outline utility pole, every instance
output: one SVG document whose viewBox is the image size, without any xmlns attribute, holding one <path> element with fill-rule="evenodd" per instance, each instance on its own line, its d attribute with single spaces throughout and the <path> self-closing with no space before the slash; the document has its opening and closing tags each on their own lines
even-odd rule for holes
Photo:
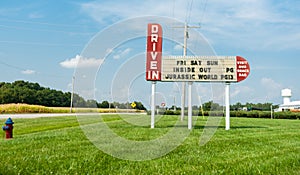
<svg viewBox="0 0 300 175">
<path fill-rule="evenodd" d="M 181 121 L 185 120 L 184 119 L 185 104 L 186 88 L 186 82 L 182 82 L 182 88 L 181 103 Z M 188 28 L 187 23 L 185 23 L 184 30 L 184 39 L 183 54 L 184 58 L 187 54 L 187 44 L 188 32 Z"/>
<path fill-rule="evenodd" d="M 176 110 L 176 96 L 174 94 L 174 113 Z"/>
<path fill-rule="evenodd" d="M 169 96 L 173 98 L 173 110 L 175 113 L 176 109 L 176 96 L 175 95 L 171 95 Z"/>
<path fill-rule="evenodd" d="M 71 96 L 70 109 L 70 113 L 72 113 L 73 103 L 74 89 L 74 84 L 75 76 L 73 76 L 72 79 L 72 89 Z"/>
<path fill-rule="evenodd" d="M 271 119 L 273 119 L 273 108 L 272 103 L 270 107 L 271 111 Z"/>
<path fill-rule="evenodd" d="M 188 128 L 191 129 L 192 127 L 192 92 L 192 82 L 189 82 L 188 85 Z M 201 28 L 198 26 L 188 26 L 186 22 L 184 28 L 184 40 L 183 52 L 183 56 L 186 57 L 187 55 L 187 39 L 189 38 L 188 29 L 191 28 Z M 181 104 L 181 121 L 185 120 L 184 119 L 185 104 L 186 92 L 186 82 L 182 82 L 182 87 Z M 177 28 L 182 28 L 184 27 L 174 27 Z"/>
<path fill-rule="evenodd" d="M 201 96 L 199 96 L 198 95 L 200 104 L 202 115 L 203 120 L 204 118 L 204 113 L 203 106 L 201 98 Z"/>
</svg>

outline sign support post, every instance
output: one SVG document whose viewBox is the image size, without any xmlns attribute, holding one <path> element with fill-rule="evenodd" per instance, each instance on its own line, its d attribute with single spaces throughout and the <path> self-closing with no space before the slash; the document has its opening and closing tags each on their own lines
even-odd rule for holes
<svg viewBox="0 0 300 175">
<path fill-rule="evenodd" d="M 191 103 L 192 97 L 191 93 L 192 89 L 192 82 L 225 82 L 225 97 L 226 115 L 225 113 L 226 121 L 226 125 L 225 129 L 228 130 L 230 129 L 230 83 L 234 83 L 242 81 L 247 78 L 250 72 L 250 67 L 247 60 L 242 57 L 238 56 L 168 56 L 162 58 L 162 77 L 161 81 L 166 82 L 171 81 L 188 82 L 188 128 L 191 129 L 192 123 L 192 110 Z"/>
<path fill-rule="evenodd" d="M 181 102 L 181 121 L 185 120 L 184 119 L 184 115 L 185 105 L 185 101 L 186 87 L 186 83 L 184 82 L 182 82 L 182 87 Z"/>
<path fill-rule="evenodd" d="M 152 85 L 151 100 L 151 128 L 154 128 L 155 124 L 155 96 L 156 86 L 156 82 L 154 81 L 152 81 Z"/>
<path fill-rule="evenodd" d="M 192 127 L 192 82 L 188 82 L 188 129 L 190 129 L 191 131 Z"/>
<path fill-rule="evenodd" d="M 225 130 L 229 130 L 230 128 L 230 83 L 228 82 L 226 82 L 225 87 L 225 98 L 226 114 L 225 118 L 226 122 L 224 123 L 226 123 Z"/>
<path fill-rule="evenodd" d="M 146 80 L 148 81 L 152 81 L 151 96 L 151 128 L 154 128 L 155 122 L 155 99 L 156 85 L 156 81 L 160 81 L 161 79 L 161 65 L 162 59 L 161 61 L 162 51 L 162 26 L 156 23 L 149 23 L 148 25 L 147 38 L 147 44 L 146 49 L 147 47 L 146 64 Z"/>
</svg>

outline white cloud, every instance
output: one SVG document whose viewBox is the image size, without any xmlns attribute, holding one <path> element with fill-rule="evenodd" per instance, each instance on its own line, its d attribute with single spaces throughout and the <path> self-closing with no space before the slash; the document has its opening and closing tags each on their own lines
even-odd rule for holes
<svg viewBox="0 0 300 175">
<path fill-rule="evenodd" d="M 174 46 L 174 50 L 179 51 L 183 50 L 183 46 L 179 44 L 178 44 Z"/>
<path fill-rule="evenodd" d="M 262 86 L 266 88 L 270 88 L 275 89 L 282 88 L 282 85 L 279 83 L 278 83 L 272 79 L 270 78 L 262 78 L 261 81 Z"/>
<path fill-rule="evenodd" d="M 111 54 L 113 51 L 113 49 L 112 48 L 108 48 L 106 51 L 107 54 Z"/>
<path fill-rule="evenodd" d="M 277 3 L 270 1 L 249 0 L 225 1 L 215 1 L 209 1 L 203 24 L 203 30 L 210 35 L 210 39 L 217 44 L 221 44 L 225 43 L 237 48 L 242 48 L 254 50 L 259 50 L 290 49 L 296 48 L 295 46 L 300 45 L 299 40 L 295 40 L 295 37 L 298 33 L 299 24 L 297 16 L 290 11 L 283 10 L 284 8 L 289 9 L 291 5 L 285 4 L 276 5 Z M 283 42 L 288 41 L 290 42 Z M 282 44 L 287 43 L 289 44 Z"/>
<path fill-rule="evenodd" d="M 275 63 L 267 68 L 264 56 L 268 53 L 270 57 L 274 57 L 274 62 L 281 56 L 274 56 L 273 53 L 279 51 L 292 49 L 296 52 L 299 51 L 300 40 L 299 25 L 299 13 L 300 1 L 281 1 L 269 0 L 265 1 L 257 0 L 237 0 L 233 1 L 223 0 L 211 0 L 209 1 L 193 1 L 191 13 L 191 17 L 188 21 L 189 25 L 194 26 L 200 24 L 202 28 L 196 30 L 202 33 L 213 46 L 219 54 L 235 53 L 243 55 L 253 62 L 253 70 L 259 74 L 261 70 L 270 70 L 275 73 L 268 78 L 258 79 L 251 89 L 249 86 L 254 81 L 250 79 L 244 82 L 247 86 L 240 84 L 231 86 L 231 97 L 238 101 L 254 101 L 265 100 L 267 96 L 272 99 L 280 98 L 280 90 L 284 86 L 274 80 L 282 79 L 277 70 L 287 70 L 291 71 L 289 67 L 290 63 L 289 59 L 298 58 L 293 55 L 282 56 L 281 60 L 287 59 L 286 64 Z M 106 26 L 125 19 L 150 15 L 160 16 L 174 18 L 185 21 L 187 17 L 187 10 L 191 0 L 169 0 L 161 1 L 155 0 L 151 1 L 147 0 L 143 1 L 136 0 L 130 1 L 125 1 L 118 0 L 114 1 L 94 1 L 81 4 L 81 10 L 103 26 Z M 207 90 L 199 88 L 199 94 L 204 96 L 211 91 L 207 86 Z M 193 41 L 193 37 L 191 34 L 188 42 L 188 46 L 195 45 L 197 41 Z M 181 51 L 183 46 L 177 45 L 172 45 L 172 49 L 176 51 Z M 112 56 L 116 59 L 123 58 L 117 52 L 113 51 Z M 172 54 L 173 52 L 166 50 L 165 55 Z M 264 51 L 264 55 L 255 55 L 260 53 L 260 51 Z M 209 99 L 210 95 L 205 99 Z M 130 26 L 139 26 L 135 25 Z"/>
<path fill-rule="evenodd" d="M 285 66 L 275 66 L 271 65 L 273 66 L 267 65 L 256 65 L 251 67 L 251 71 L 258 70 L 258 71 L 262 70 L 264 71 L 268 70 L 275 71 L 282 71 L 291 70 L 291 67 Z"/>
<path fill-rule="evenodd" d="M 97 21 L 103 24 L 104 23 L 105 24 L 118 21 L 125 18 L 135 17 L 143 15 L 161 15 L 166 16 L 172 12 L 172 11 L 171 7 L 170 10 L 166 10 L 166 7 L 171 5 L 169 3 L 173 4 L 171 0 L 163 1 L 156 1 L 158 2 L 150 1 L 141 1 L 137 0 L 129 1 L 122 1 L 118 0 L 120 1 L 103 1 L 99 2 L 95 1 L 91 2 L 83 3 L 81 5 L 82 10 L 87 13 L 93 18 Z M 179 3 L 184 3 L 185 5 L 184 1 L 177 3 L 179 6 Z"/>
<path fill-rule="evenodd" d="M 239 97 L 244 96 L 248 98 L 249 100 L 249 96 L 253 95 L 255 93 L 254 89 L 251 88 L 247 86 L 243 86 L 239 85 L 240 86 L 236 86 L 233 88 L 232 89 L 230 96 L 233 97 Z"/>
<path fill-rule="evenodd" d="M 221 0 L 212 0 L 208 1 L 193 1 L 193 5 L 190 12 L 192 16 L 188 22 L 192 25 L 201 24 L 200 32 L 203 32 L 210 42 L 221 47 L 226 47 L 243 48 L 247 50 L 278 49 L 297 49 L 300 43 L 299 36 L 299 19 L 297 14 L 299 10 L 299 2 L 293 1 L 293 3 L 287 2 L 279 2 L 272 0 L 268 1 L 254 0 L 237 0 L 233 1 Z M 172 17 L 185 21 L 187 17 L 187 8 L 192 0 L 182 0 L 148 1 L 150 0 L 140 1 L 136 0 L 130 1 L 125 1 L 118 0 L 114 1 L 94 1 L 81 4 L 81 10 L 102 24 L 111 24 L 120 20 L 128 18 L 138 17 L 142 15 L 152 15 Z"/>
<path fill-rule="evenodd" d="M 190 1 L 183 0 L 175 1 L 171 0 L 159 1 L 142 1 L 136 0 L 130 1 L 124 1 L 119 0 L 115 1 L 96 1 L 84 3 L 81 4 L 81 9 L 100 23 L 115 22 L 111 20 L 117 20 L 145 15 L 152 15 L 167 16 L 177 18 L 183 21 L 190 16 L 189 22 L 196 23 L 203 22 L 201 18 L 206 18 L 205 22 L 218 24 L 224 27 L 230 27 L 230 24 L 240 23 L 242 19 L 246 23 L 255 21 L 258 22 L 286 22 L 283 16 L 278 13 L 281 9 L 271 2 L 258 0 L 237 0 L 233 1 L 221 0 L 212 0 L 205 3 L 201 1 L 193 1 L 193 5 L 190 10 Z M 284 5 L 289 7 L 289 3 Z"/>
<path fill-rule="evenodd" d="M 26 69 L 28 70 L 24 70 L 20 72 L 23 74 L 30 75 L 32 74 L 35 74 L 36 72 L 37 71 Z"/>
<path fill-rule="evenodd" d="M 37 19 L 45 17 L 41 14 L 37 12 L 32 12 L 34 13 L 31 13 L 27 16 L 31 19 Z"/>
<path fill-rule="evenodd" d="M 241 88 L 234 88 L 234 89 L 230 94 L 231 98 L 232 97 L 238 96 L 241 92 Z"/>
<path fill-rule="evenodd" d="M 126 48 L 128 49 L 118 51 L 117 53 L 113 55 L 114 60 L 115 59 L 119 59 L 124 57 L 129 54 L 132 49 L 130 48 Z"/>
<path fill-rule="evenodd" d="M 201 24 L 201 31 L 207 35 L 211 42 L 217 45 L 226 45 L 239 48 L 258 50 L 265 49 L 285 49 L 296 48 L 300 44 L 298 37 L 294 38 L 299 34 L 299 22 L 297 13 L 299 9 L 295 8 L 300 5 L 299 2 L 288 3 L 284 2 L 253 0 L 239 0 L 231 1 L 223 0 L 197 1 L 193 1 L 193 5 L 190 11 L 189 6 L 192 1 L 179 0 L 151 1 L 147 0 L 143 1 L 136 0 L 130 1 L 125 1 L 118 0 L 114 1 L 95 1 L 80 4 L 82 11 L 86 13 L 101 24 L 111 24 L 118 21 L 129 18 L 138 17 L 142 15 L 152 15 L 176 18 L 182 21 L 188 20 L 189 24 Z M 282 42 L 289 43 L 282 48 Z"/>
<path fill-rule="evenodd" d="M 77 54 L 75 58 L 68 59 L 60 63 L 61 66 L 65 68 L 83 68 L 96 67 L 100 66 L 103 62 L 103 59 L 89 58 L 85 58 Z"/>
<path fill-rule="evenodd" d="M 271 98 L 278 97 L 278 95 L 283 88 L 283 85 L 270 78 L 262 78 L 260 82 L 263 88 L 266 93 L 265 94 L 266 98 Z"/>
</svg>

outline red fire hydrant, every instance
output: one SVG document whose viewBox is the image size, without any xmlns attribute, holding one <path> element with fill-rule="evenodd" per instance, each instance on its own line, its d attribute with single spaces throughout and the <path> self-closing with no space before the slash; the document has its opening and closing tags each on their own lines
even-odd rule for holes
<svg viewBox="0 0 300 175">
<path fill-rule="evenodd" d="M 11 118 L 8 118 L 5 123 L 7 125 L 2 127 L 2 128 L 6 133 L 6 139 L 10 139 L 13 138 L 13 125 L 14 123 Z"/>
</svg>

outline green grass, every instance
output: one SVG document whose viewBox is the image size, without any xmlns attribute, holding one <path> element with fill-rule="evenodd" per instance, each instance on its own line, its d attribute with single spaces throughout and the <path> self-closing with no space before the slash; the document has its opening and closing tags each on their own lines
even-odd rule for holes
<svg viewBox="0 0 300 175">
<path fill-rule="evenodd" d="M 178 147 L 167 155 L 153 160 L 145 161 L 131 161 L 118 159 L 104 153 L 98 149 L 86 138 L 77 121 L 76 117 L 58 117 L 54 118 L 20 119 L 14 119 L 15 124 L 14 139 L 10 140 L 0 139 L 0 174 L 300 174 L 300 120 L 282 120 L 239 118 L 231 118 L 231 131 L 224 131 L 224 121 L 222 120 L 221 124 L 215 134 L 209 142 L 203 146 L 199 146 L 199 139 L 206 121 L 199 117 L 195 127 L 187 139 Z M 134 126 L 127 124 L 119 117 L 115 115 L 106 115 L 102 117 L 116 133 L 124 137 L 134 140 L 149 140 L 164 134 L 170 130 L 177 118 L 176 116 L 165 116 L 156 124 L 157 128 L 151 129 L 147 126 Z M 96 120 L 90 120 L 87 124 L 96 122 Z M 6 120 L 0 120 L 2 125 Z M 2 132 L 2 138 L 4 138 L 4 132 Z"/>
</svg>

